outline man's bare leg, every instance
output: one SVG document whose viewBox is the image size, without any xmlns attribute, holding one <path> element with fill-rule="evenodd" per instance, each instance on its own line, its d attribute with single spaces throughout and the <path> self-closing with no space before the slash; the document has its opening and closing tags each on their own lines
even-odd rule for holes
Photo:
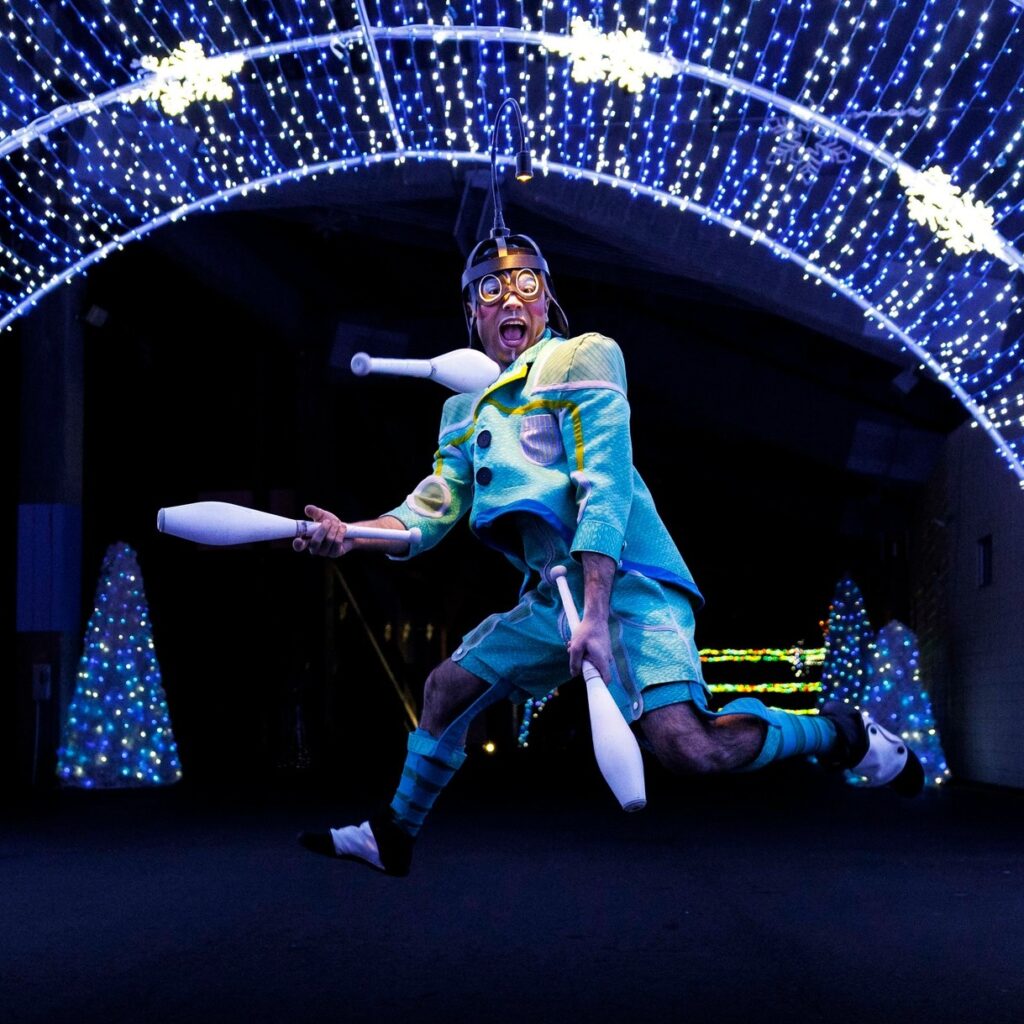
<svg viewBox="0 0 1024 1024">
<path fill-rule="evenodd" d="M 469 725 L 479 712 L 505 695 L 508 689 L 490 685 L 448 659 L 435 668 L 427 678 L 424 691 L 424 708 L 419 727 L 409 737 L 407 753 L 397 791 L 388 809 L 358 826 L 330 829 L 328 833 L 302 833 L 299 841 L 313 852 L 359 860 L 392 875 L 408 875 L 413 842 L 435 801 L 465 759 L 464 744 Z"/>
<path fill-rule="evenodd" d="M 914 796 L 923 789 L 924 775 L 919 760 L 900 737 L 892 734 L 854 707 L 836 702 L 827 703 L 818 715 L 800 715 L 767 706 L 755 698 L 743 697 L 731 702 L 716 715 L 704 715 L 691 703 L 671 704 L 643 715 L 639 726 L 657 758 L 670 770 L 683 774 L 755 770 L 787 757 L 814 754 L 836 769 L 847 768 L 859 773 L 872 786 L 888 785 L 903 796 Z"/>
<path fill-rule="evenodd" d="M 676 774 L 702 774 L 737 770 L 753 762 L 763 746 L 766 729 L 765 723 L 750 715 L 729 715 L 714 719 L 701 717 L 690 702 L 684 702 L 665 706 L 644 714 L 640 721 L 640 728 L 652 751 L 662 765 Z"/>
<path fill-rule="evenodd" d="M 419 727 L 428 732 L 435 738 L 439 738 L 447 727 L 476 700 L 490 688 L 484 681 L 447 658 L 432 671 L 425 682 L 423 708 Z M 460 746 L 464 745 L 466 733 L 465 729 L 457 739 Z M 470 723 L 466 722 L 466 731 Z"/>
</svg>

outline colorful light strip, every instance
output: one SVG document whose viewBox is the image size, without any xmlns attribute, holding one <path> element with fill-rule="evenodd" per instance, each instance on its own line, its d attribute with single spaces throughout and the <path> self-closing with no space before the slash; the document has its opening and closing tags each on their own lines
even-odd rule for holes
<svg viewBox="0 0 1024 1024">
<path fill-rule="evenodd" d="M 708 663 L 731 662 L 747 663 L 768 662 L 783 662 L 794 664 L 818 665 L 824 663 L 825 647 L 812 649 L 792 648 L 720 649 L 704 648 L 699 651 L 702 662 Z"/>
<path fill-rule="evenodd" d="M 784 681 L 780 682 L 745 684 L 725 683 L 712 683 L 707 685 L 712 693 L 763 693 L 785 695 L 801 693 L 810 693 L 817 694 L 824 691 L 821 682 Z"/>
</svg>

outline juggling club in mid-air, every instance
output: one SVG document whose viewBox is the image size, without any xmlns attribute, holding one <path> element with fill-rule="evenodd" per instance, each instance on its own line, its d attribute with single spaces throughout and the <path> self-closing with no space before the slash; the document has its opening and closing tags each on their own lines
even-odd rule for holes
<svg viewBox="0 0 1024 1024">
<path fill-rule="evenodd" d="M 427 378 L 432 379 L 456 392 L 473 393 L 484 390 L 497 379 L 501 371 L 499 364 L 477 349 L 463 348 L 429 359 L 377 358 L 361 352 L 353 356 L 350 365 L 353 373 L 360 376 L 376 373 Z"/>
</svg>

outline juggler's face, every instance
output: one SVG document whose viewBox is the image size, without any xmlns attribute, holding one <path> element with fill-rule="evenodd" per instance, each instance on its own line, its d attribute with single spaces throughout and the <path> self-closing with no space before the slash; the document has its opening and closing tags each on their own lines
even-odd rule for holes
<svg viewBox="0 0 1024 1024">
<path fill-rule="evenodd" d="M 536 344 L 547 324 L 548 307 L 550 300 L 540 274 L 536 274 L 536 288 L 518 287 L 512 276 L 518 272 L 514 271 L 487 276 L 484 293 L 489 302 L 482 299 L 479 294 L 474 295 L 473 308 L 477 330 L 482 341 L 484 352 L 504 368 L 511 364 L 521 353 Z M 529 298 L 531 290 L 537 294 Z"/>
</svg>

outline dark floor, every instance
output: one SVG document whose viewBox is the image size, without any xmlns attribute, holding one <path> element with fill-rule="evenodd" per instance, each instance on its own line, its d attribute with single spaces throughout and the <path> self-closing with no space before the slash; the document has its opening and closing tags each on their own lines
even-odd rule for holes
<svg viewBox="0 0 1024 1024">
<path fill-rule="evenodd" d="M 97 793 L 68 791 L 16 805 L 0 842 L 0 1022 L 103 1021 L 409 1022 L 660 1021 L 985 1022 L 1024 1021 L 1024 794 L 960 785 L 907 802 L 888 792 L 851 789 L 809 764 L 785 765 L 757 776 L 681 782 L 650 772 L 648 809 L 627 817 L 587 771 L 557 775 L 550 768 L 477 759 L 456 779 L 421 838 L 410 878 L 400 880 L 305 853 L 293 841 L 300 827 L 357 820 L 369 810 L 355 788 L 281 780 L 237 793 L 186 784 L 160 792 Z"/>
</svg>

